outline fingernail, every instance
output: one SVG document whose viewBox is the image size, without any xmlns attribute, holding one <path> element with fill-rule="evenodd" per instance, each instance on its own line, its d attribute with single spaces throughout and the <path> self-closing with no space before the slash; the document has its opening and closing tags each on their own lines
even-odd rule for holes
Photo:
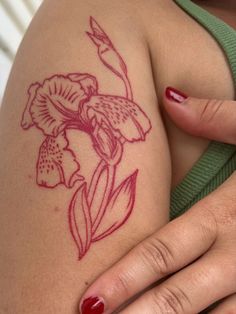
<svg viewBox="0 0 236 314">
<path fill-rule="evenodd" d="M 84 314 L 100 314 L 104 313 L 104 303 L 100 298 L 96 297 L 91 297 L 84 300 L 81 306 L 81 313 Z"/>
<path fill-rule="evenodd" d="M 167 98 L 172 101 L 179 103 L 181 103 L 189 97 L 183 93 L 184 92 L 179 91 L 176 89 L 172 87 L 167 87 L 165 93 Z"/>
</svg>

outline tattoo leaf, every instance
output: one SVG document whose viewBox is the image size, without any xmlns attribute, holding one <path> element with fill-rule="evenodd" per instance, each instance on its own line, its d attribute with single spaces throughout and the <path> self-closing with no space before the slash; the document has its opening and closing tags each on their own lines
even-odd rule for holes
<svg viewBox="0 0 236 314">
<path fill-rule="evenodd" d="M 116 189 L 113 193 L 111 197 L 107 206 L 106 211 L 102 220 L 98 228 L 92 238 L 92 242 L 98 241 L 114 232 L 116 230 L 127 220 L 131 213 L 133 208 L 135 199 L 136 181 L 138 170 L 137 170 L 122 182 Z"/>
</svg>

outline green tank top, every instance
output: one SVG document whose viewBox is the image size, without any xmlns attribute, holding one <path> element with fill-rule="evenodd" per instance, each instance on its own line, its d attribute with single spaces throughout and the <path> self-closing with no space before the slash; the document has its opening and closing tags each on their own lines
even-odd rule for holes
<svg viewBox="0 0 236 314">
<path fill-rule="evenodd" d="M 236 146 L 212 141 L 209 145 L 207 149 L 178 186 L 171 192 L 170 218 L 173 219 L 181 215 L 191 207 L 198 201 L 203 198 L 223 183 L 236 169 Z M 205 28 L 210 32 L 222 48 L 228 61 L 234 82 L 236 94 L 236 31 L 223 21 L 189 0 L 174 0 L 178 6 L 191 16 Z"/>
</svg>

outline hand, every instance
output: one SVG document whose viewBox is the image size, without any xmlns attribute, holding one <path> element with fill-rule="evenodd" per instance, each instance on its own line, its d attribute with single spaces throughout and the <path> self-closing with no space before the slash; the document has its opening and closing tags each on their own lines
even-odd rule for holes
<svg viewBox="0 0 236 314">
<path fill-rule="evenodd" d="M 125 302 L 130 302 L 120 313 L 127 314 L 146 314 L 163 313 L 184 314 L 197 313 L 206 308 L 211 304 L 224 298 L 223 303 L 211 313 L 234 313 L 236 308 L 236 206 L 236 171 L 230 178 L 215 191 L 197 203 L 186 213 L 168 224 L 134 248 L 121 260 L 107 271 L 90 286 L 83 297 L 81 304 L 82 314 L 95 313 L 111 313 Z M 236 144 L 236 102 L 232 101 L 199 100 L 191 97 L 187 98 L 174 95 L 172 91 L 171 96 L 184 103 L 178 104 L 165 97 L 164 104 L 166 110 L 177 125 L 193 134 Z"/>
</svg>

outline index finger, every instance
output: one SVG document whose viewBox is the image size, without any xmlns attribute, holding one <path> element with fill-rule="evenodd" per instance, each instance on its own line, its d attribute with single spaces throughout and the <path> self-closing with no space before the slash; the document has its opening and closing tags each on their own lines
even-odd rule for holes
<svg viewBox="0 0 236 314">
<path fill-rule="evenodd" d="M 202 202 L 198 202 L 190 211 L 179 218 L 171 222 L 153 235 L 146 239 L 133 249 L 122 259 L 97 279 L 88 289 L 84 295 L 81 304 L 81 310 L 82 314 L 93 313 L 99 314 L 104 313 L 108 314 L 115 310 L 119 306 L 136 294 L 158 280 L 165 277 L 170 274 L 177 271 L 193 261 L 209 249 L 215 240 L 216 236 L 216 229 L 214 219 L 206 210 L 205 215 L 199 215 L 199 208 Z M 89 311 L 89 308 L 96 309 L 96 307 L 101 308 L 101 311 Z"/>
<path fill-rule="evenodd" d="M 200 99 L 193 97 L 188 97 L 186 98 L 181 96 L 182 92 L 180 92 L 175 89 L 168 87 L 166 90 L 166 94 L 163 100 L 164 107 L 170 117 L 176 125 L 185 131 L 193 135 L 231 144 L 236 144 L 236 126 L 235 122 L 236 118 L 236 102 L 232 100 L 204 99 Z"/>
</svg>

